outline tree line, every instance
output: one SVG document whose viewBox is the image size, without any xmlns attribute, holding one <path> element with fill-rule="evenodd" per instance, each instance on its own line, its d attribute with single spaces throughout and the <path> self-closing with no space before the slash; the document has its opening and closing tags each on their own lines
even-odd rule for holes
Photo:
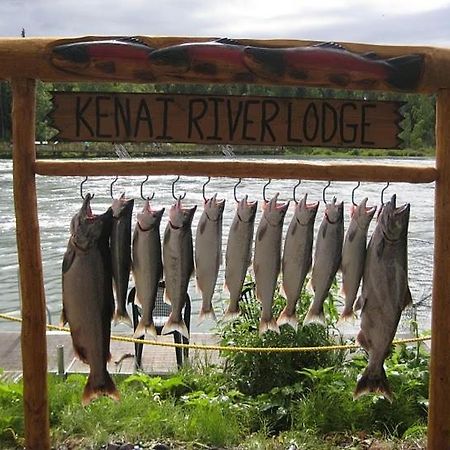
<svg viewBox="0 0 450 450">
<path fill-rule="evenodd" d="M 36 121 L 36 138 L 40 141 L 51 140 L 57 131 L 50 127 L 47 115 L 51 108 L 51 97 L 53 91 L 123 92 L 189 94 L 276 96 L 281 97 L 327 98 L 337 98 L 375 100 L 392 100 L 405 102 L 401 109 L 404 119 L 401 124 L 403 130 L 400 135 L 403 141 L 402 147 L 414 149 L 430 148 L 435 146 L 435 96 L 431 95 L 406 94 L 389 92 L 367 91 L 351 91 L 315 88 L 267 86 L 251 85 L 220 85 L 206 84 L 200 85 L 178 84 L 142 84 L 120 83 L 48 83 L 38 82 L 36 100 L 37 104 Z M 2 81 L 0 85 L 0 141 L 11 141 L 11 104 L 12 100 L 9 82 Z"/>
</svg>

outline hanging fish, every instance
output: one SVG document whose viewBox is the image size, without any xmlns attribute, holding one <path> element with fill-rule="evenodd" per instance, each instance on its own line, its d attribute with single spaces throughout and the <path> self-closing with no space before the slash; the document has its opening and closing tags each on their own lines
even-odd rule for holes
<svg viewBox="0 0 450 450">
<path fill-rule="evenodd" d="M 305 194 L 302 200 L 296 204 L 296 208 L 287 232 L 284 248 L 282 262 L 283 289 L 287 300 L 286 306 L 281 313 L 277 321 L 278 325 L 288 324 L 297 330 L 298 324 L 295 312 L 297 303 L 307 274 L 311 270 L 314 225 L 319 203 L 307 203 L 307 194 Z"/>
<path fill-rule="evenodd" d="M 114 301 L 111 284 L 111 258 L 109 252 L 109 240 L 112 224 L 112 209 L 101 215 L 94 215 L 90 207 L 91 195 L 87 193 L 80 211 L 71 219 L 71 234 L 62 265 L 62 298 L 63 304 L 62 323 L 69 323 L 75 353 L 82 361 L 90 366 L 90 373 L 82 397 L 82 405 L 87 405 L 91 401 L 101 395 L 109 396 L 115 400 L 119 400 L 119 394 L 113 381 L 107 370 L 107 363 L 110 358 L 110 341 L 111 321 L 114 309 Z"/>
<path fill-rule="evenodd" d="M 182 317 L 182 311 L 186 302 L 189 281 L 194 272 L 194 266 L 192 232 L 191 225 L 197 206 L 190 208 L 183 208 L 181 204 L 181 198 L 179 198 L 169 211 L 169 221 L 166 227 L 163 243 L 163 263 L 166 286 L 166 295 L 172 307 L 172 311 L 162 331 L 163 335 L 175 331 L 177 331 L 187 338 L 189 338 L 189 333 L 186 325 Z"/>
<path fill-rule="evenodd" d="M 340 45 L 332 42 L 305 47 L 267 48 L 249 46 L 245 48 L 244 55 L 245 63 L 251 72 L 260 77 L 280 82 L 299 83 L 318 86 L 332 84 L 338 87 L 363 87 L 368 88 L 382 82 L 401 90 L 414 90 L 417 86 L 420 79 L 423 67 L 423 56 L 415 54 L 386 59 L 379 59 L 373 54 L 362 55 L 348 51 Z"/>
<path fill-rule="evenodd" d="M 142 212 L 137 215 L 137 221 L 133 236 L 132 258 L 132 271 L 135 283 L 136 291 L 136 302 L 142 306 L 142 315 L 134 334 L 135 339 L 141 336 L 147 332 L 154 336 L 158 335 L 153 321 L 153 312 L 155 305 L 158 289 L 159 282 L 162 278 L 163 272 L 160 232 L 160 224 L 162 216 L 164 212 L 164 208 L 157 210 L 151 208 L 149 200 L 146 199 Z"/>
<path fill-rule="evenodd" d="M 225 199 L 217 201 L 217 193 L 214 196 L 204 202 L 204 210 L 198 224 L 197 228 L 195 246 L 195 269 L 197 285 L 202 294 L 202 305 L 199 317 L 199 323 L 203 322 L 206 318 L 216 319 L 212 304 L 212 299 L 214 292 L 219 270 L 222 260 L 222 219 L 225 203 Z"/>
<path fill-rule="evenodd" d="M 396 208 L 396 198 L 394 194 L 390 201 L 383 206 L 375 229 L 368 245 L 362 285 L 362 294 L 358 300 L 355 309 L 361 309 L 361 327 L 357 340 L 369 354 L 369 363 L 358 382 L 354 394 L 355 398 L 369 392 L 379 392 L 392 402 L 392 394 L 383 365 L 385 359 L 389 353 L 403 309 L 412 302 L 411 294 L 408 284 L 407 253 L 407 239 L 410 209 L 410 205 L 406 204 L 400 207 Z"/>
<path fill-rule="evenodd" d="M 238 202 L 236 212 L 229 232 L 226 252 L 225 285 L 229 292 L 230 296 L 230 302 L 224 316 L 224 320 L 230 320 L 238 316 L 239 312 L 239 302 L 246 275 L 251 262 L 251 252 L 257 206 L 257 202 L 248 202 L 248 195 Z"/>
<path fill-rule="evenodd" d="M 113 284 L 115 289 L 116 303 L 116 312 L 114 316 L 114 321 L 116 324 L 121 322 L 132 326 L 131 320 L 126 309 L 126 305 L 131 265 L 131 228 L 132 214 L 134 203 L 134 199 L 126 199 L 123 193 L 120 198 L 114 199 L 112 205 L 113 217 L 113 221 L 111 237 L 111 248 L 112 266 Z"/>
<path fill-rule="evenodd" d="M 153 51 L 150 57 L 154 72 L 163 75 L 169 75 L 178 76 L 183 79 L 227 81 L 231 79 L 236 81 L 249 82 L 256 78 L 248 70 L 244 63 L 243 54 L 244 47 L 237 42 L 226 38 L 206 42 L 186 43 L 163 48 Z"/>
<path fill-rule="evenodd" d="M 50 61 L 57 68 L 69 73 L 100 78 L 128 81 L 138 80 L 149 81 L 154 80 L 149 57 L 154 49 L 137 38 L 129 37 L 120 37 L 108 39 L 94 39 L 85 41 L 71 42 L 54 46 L 51 50 Z"/>
<path fill-rule="evenodd" d="M 284 218 L 289 205 L 289 201 L 281 204 L 277 203 L 278 193 L 269 201 L 265 201 L 263 205 L 263 214 L 260 221 L 256 235 L 254 261 L 253 265 L 255 275 L 256 291 L 256 295 L 262 304 L 262 311 L 259 329 L 259 333 L 262 334 L 269 330 L 279 333 L 279 328 L 273 316 L 272 311 L 273 299 L 281 264 L 281 243 Z"/>
<path fill-rule="evenodd" d="M 331 202 L 326 204 L 326 207 L 323 220 L 319 228 L 316 243 L 314 261 L 311 279 L 311 285 L 314 292 L 314 299 L 304 320 L 304 324 L 315 322 L 325 324 L 325 319 L 323 309 L 324 302 L 328 295 L 330 288 L 341 263 L 344 232 L 343 209 L 343 202 L 337 204 L 334 196 Z"/>
<path fill-rule="evenodd" d="M 341 315 L 341 319 L 346 319 L 352 316 L 353 312 L 353 307 L 357 294 L 363 273 L 366 254 L 367 238 L 368 228 L 377 208 L 375 206 L 370 208 L 366 207 L 368 199 L 364 198 L 358 206 L 353 206 L 351 212 L 351 220 L 345 238 L 343 246 L 341 267 L 343 291 L 345 298 L 345 305 Z"/>
</svg>

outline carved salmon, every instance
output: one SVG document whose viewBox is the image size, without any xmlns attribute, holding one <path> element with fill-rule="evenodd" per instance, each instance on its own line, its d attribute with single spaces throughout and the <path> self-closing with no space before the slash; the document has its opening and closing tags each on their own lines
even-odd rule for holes
<svg viewBox="0 0 450 450">
<path fill-rule="evenodd" d="M 419 81 L 423 65 L 423 59 L 421 55 L 413 54 L 387 59 L 380 59 L 373 53 L 362 55 L 354 53 L 335 43 L 323 43 L 315 46 L 303 47 L 277 48 L 245 47 L 244 52 L 244 59 L 247 66 L 256 76 L 272 80 L 303 83 L 309 85 L 325 85 L 331 83 L 339 87 L 352 87 L 369 88 L 381 82 L 401 90 L 414 90 Z"/>
<path fill-rule="evenodd" d="M 154 79 L 149 60 L 149 56 L 154 49 L 136 38 L 128 37 L 122 37 L 106 40 L 97 40 L 74 42 L 58 45 L 51 50 L 50 62 L 59 69 L 69 73 L 110 79 L 125 80 L 133 80 L 137 79 L 150 81 Z"/>
</svg>

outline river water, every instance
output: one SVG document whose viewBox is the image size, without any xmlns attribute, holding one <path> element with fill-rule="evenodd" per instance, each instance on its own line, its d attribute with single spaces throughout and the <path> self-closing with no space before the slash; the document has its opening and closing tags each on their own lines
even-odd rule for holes
<svg viewBox="0 0 450 450">
<path fill-rule="evenodd" d="M 37 176 L 37 184 L 42 256 L 47 304 L 51 322 L 57 325 L 61 308 L 61 264 L 68 240 L 70 219 L 79 209 L 81 202 L 79 187 L 83 177 L 49 177 Z M 411 215 L 409 231 L 409 278 L 414 303 L 421 303 L 416 309 L 421 330 L 430 328 L 430 299 L 432 280 L 434 226 L 433 222 L 434 184 L 422 184 L 392 183 L 385 192 L 385 202 L 393 193 L 397 193 L 397 204 L 411 202 Z M 20 316 L 20 304 L 18 284 L 18 268 L 12 181 L 12 161 L 0 159 L 0 285 L 1 289 L 0 312 Z M 214 178 L 206 187 L 206 195 L 211 196 L 214 192 L 219 192 L 219 198 L 226 198 L 223 225 L 223 253 L 235 208 L 232 188 L 238 180 L 229 178 Z M 152 190 L 156 192 L 152 205 L 156 207 L 166 207 L 161 226 L 162 234 L 168 219 L 167 209 L 173 202 L 170 186 L 175 176 L 152 176 L 144 186 L 144 195 L 151 195 Z M 197 204 L 198 208 L 193 224 L 193 235 L 202 210 L 202 185 L 208 178 L 182 177 L 175 187 L 177 193 L 187 192 L 184 204 L 189 206 Z M 92 206 L 94 212 L 101 213 L 111 204 L 110 191 L 111 177 L 92 177 L 85 184 L 85 190 L 95 194 Z M 114 186 L 115 197 L 125 190 L 126 197 L 136 197 L 133 217 L 133 227 L 137 213 L 142 207 L 143 202 L 140 198 L 140 186 L 144 177 L 121 177 Z M 345 202 L 345 226 L 348 226 L 352 190 L 356 183 L 342 182 L 333 182 L 325 193 L 329 199 L 334 195 Z M 243 179 L 237 190 L 238 199 L 247 194 L 250 200 L 262 200 L 263 180 Z M 207 321 L 197 326 L 197 317 L 201 302 L 193 279 L 190 286 L 193 309 L 192 331 L 207 332 L 213 329 L 214 323 Z M 355 193 L 355 201 L 367 196 L 371 205 L 380 203 L 380 193 L 385 184 L 375 183 L 363 183 Z M 266 188 L 268 197 L 279 191 L 281 200 L 290 200 L 296 180 L 275 180 Z M 297 190 L 297 198 L 307 192 L 309 201 L 321 200 L 325 183 L 320 181 L 304 181 Z M 223 288 L 223 270 L 222 266 L 214 298 L 216 312 L 219 318 L 227 302 L 227 293 Z M 434 160 L 420 159 L 395 159 L 383 160 L 377 159 L 375 163 L 432 165 Z M 18 325 L 0 320 L 0 330 L 18 329 Z M 407 329 L 412 312 L 411 308 L 404 313 L 402 328 Z M 324 205 L 321 201 L 316 221 L 316 232 L 322 218 Z M 293 208 L 291 204 L 285 220 L 284 234 L 292 217 Z M 119 325 L 113 331 L 128 333 L 127 326 Z M 256 226 L 262 210 L 258 208 Z M 373 222 L 369 230 L 369 236 L 374 227 Z"/>
</svg>

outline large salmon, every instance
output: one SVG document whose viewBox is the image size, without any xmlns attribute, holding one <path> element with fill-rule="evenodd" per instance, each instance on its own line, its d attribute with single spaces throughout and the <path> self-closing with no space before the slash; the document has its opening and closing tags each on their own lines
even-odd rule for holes
<svg viewBox="0 0 450 450">
<path fill-rule="evenodd" d="M 186 325 L 182 317 L 182 311 L 185 305 L 189 282 L 194 270 L 193 246 L 192 237 L 192 221 L 197 207 L 187 208 L 183 208 L 181 204 L 181 199 L 179 198 L 169 211 L 169 221 L 166 227 L 163 243 L 163 262 L 166 287 L 166 295 L 172 307 L 172 311 L 162 331 L 163 334 L 167 334 L 173 331 L 177 331 L 187 338 L 189 338 L 189 333 Z"/>
<path fill-rule="evenodd" d="M 160 224 L 162 216 L 164 212 L 164 208 L 157 210 L 151 208 L 149 200 L 146 200 L 142 212 L 137 215 L 137 221 L 133 236 L 133 250 L 132 271 L 135 283 L 136 293 L 136 301 L 142 306 L 142 315 L 139 323 L 134 333 L 134 337 L 139 337 L 143 335 L 147 332 L 156 337 L 156 330 L 153 321 L 153 312 L 157 295 L 159 281 L 162 279 L 163 271 L 160 232 Z"/>
<path fill-rule="evenodd" d="M 259 328 L 259 333 L 262 334 L 269 330 L 279 333 L 279 328 L 273 316 L 272 309 L 273 299 L 281 264 L 281 243 L 284 218 L 290 202 L 280 204 L 277 202 L 278 192 L 271 200 L 263 204 L 263 213 L 258 228 L 255 241 L 254 268 L 256 288 L 256 295 L 262 304 L 262 310 Z"/>
<path fill-rule="evenodd" d="M 229 292 L 230 296 L 230 302 L 224 316 L 224 319 L 232 319 L 239 315 L 239 301 L 248 268 L 251 263 L 251 253 L 253 239 L 255 218 L 257 207 L 257 202 L 248 202 L 248 196 L 246 196 L 238 202 L 236 212 L 229 232 L 226 252 L 225 285 Z"/>
<path fill-rule="evenodd" d="M 311 270 L 314 224 L 319 202 L 307 204 L 307 194 L 305 194 L 302 200 L 296 204 L 296 208 L 287 232 L 283 254 L 282 265 L 283 288 L 287 301 L 286 306 L 281 313 L 277 321 L 277 325 L 289 324 L 296 330 L 298 325 L 295 310 L 307 273 Z"/>
<path fill-rule="evenodd" d="M 90 206 L 91 195 L 87 194 L 80 210 L 71 220 L 71 234 L 66 252 L 63 259 L 62 272 L 63 322 L 68 322 L 70 326 L 74 350 L 76 355 L 84 362 L 90 366 L 90 373 L 82 397 L 82 403 L 85 405 L 100 395 L 106 395 L 116 400 L 120 399 L 119 394 L 107 370 L 107 362 L 110 358 L 110 341 L 111 321 L 114 309 L 114 299 L 112 293 L 111 267 L 109 249 L 109 239 L 112 223 L 112 209 L 101 215 L 93 215 Z"/>
<path fill-rule="evenodd" d="M 383 206 L 375 229 L 368 245 L 362 287 L 362 294 L 356 305 L 356 309 L 361 309 L 361 329 L 356 340 L 369 352 L 369 360 L 368 365 L 358 382 L 355 391 L 355 397 L 371 392 L 379 392 L 392 401 L 392 394 L 383 365 L 384 361 L 389 353 L 403 309 L 412 302 L 411 294 L 408 284 L 407 253 L 407 239 L 410 209 L 410 205 L 406 204 L 400 207 L 396 208 L 396 196 L 394 195 L 388 203 Z"/>
<path fill-rule="evenodd" d="M 216 319 L 212 304 L 212 297 L 213 297 L 219 269 L 222 261 L 222 218 L 225 204 L 225 200 L 217 201 L 216 194 L 204 203 L 204 210 L 198 223 L 195 244 L 195 269 L 197 285 L 202 295 L 202 305 L 199 317 L 199 323 L 203 322 L 206 318 Z"/>
</svg>

